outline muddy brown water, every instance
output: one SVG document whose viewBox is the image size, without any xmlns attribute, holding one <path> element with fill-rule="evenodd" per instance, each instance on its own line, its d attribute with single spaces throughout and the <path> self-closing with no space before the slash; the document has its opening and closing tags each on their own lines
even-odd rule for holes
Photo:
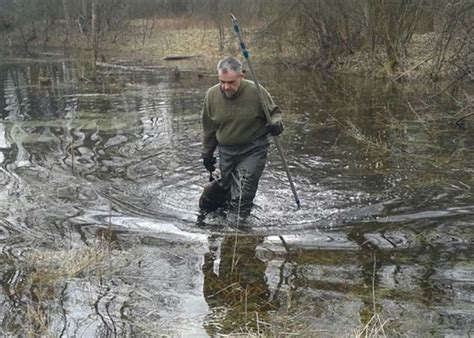
<svg viewBox="0 0 474 338">
<path fill-rule="evenodd" d="M 1 335 L 106 336 L 156 335 L 207 336 L 232 333 L 317 336 L 357 334 L 375 312 L 382 318 L 386 334 L 452 336 L 472 335 L 474 312 L 473 222 L 474 218 L 473 178 L 474 168 L 472 124 L 456 125 L 454 116 L 462 108 L 462 101 L 438 93 L 445 85 L 399 84 L 353 76 L 337 77 L 286 69 L 259 69 L 261 80 L 284 109 L 286 129 L 281 139 L 302 204 L 298 211 L 274 146 L 250 218 L 242 222 L 232 215 L 213 214 L 198 223 L 197 199 L 208 177 L 199 160 L 201 135 L 199 113 L 205 90 L 216 81 L 214 76 L 181 66 L 179 77 L 171 65 L 145 66 L 114 60 L 119 67 L 102 67 L 98 84 L 81 77 L 83 65 L 71 60 L 53 59 L 43 60 L 3 59 L 0 66 L 0 263 Z M 456 88 L 458 96 L 472 95 L 472 85 Z"/>
</svg>

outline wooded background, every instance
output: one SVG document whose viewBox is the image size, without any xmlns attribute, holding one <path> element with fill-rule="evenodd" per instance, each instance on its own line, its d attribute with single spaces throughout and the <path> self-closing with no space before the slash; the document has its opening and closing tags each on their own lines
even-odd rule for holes
<svg viewBox="0 0 474 338">
<path fill-rule="evenodd" d="M 148 39 L 160 34 L 165 22 L 180 23 L 181 27 L 210 27 L 216 30 L 219 48 L 224 49 L 226 40 L 231 35 L 229 13 L 235 14 L 246 27 L 252 27 L 252 42 L 271 48 L 275 55 L 281 55 L 290 51 L 294 62 L 304 66 L 329 68 L 343 57 L 364 51 L 372 63 L 382 65 L 389 73 L 405 58 L 410 56 L 410 44 L 415 34 L 431 34 L 427 44 L 421 43 L 426 59 L 416 61 L 422 63 L 430 60 L 432 77 L 436 77 L 448 65 L 462 74 L 472 76 L 474 57 L 473 31 L 474 27 L 474 1 L 470 0 L 239 0 L 41 0 L 0 0 L 0 33 L 7 46 L 31 53 L 33 45 L 47 47 L 60 41 L 65 51 L 82 45 L 77 43 L 81 36 L 88 42 L 81 46 L 97 50 L 98 43 L 119 44 L 134 39 L 139 40 L 145 45 Z"/>
</svg>

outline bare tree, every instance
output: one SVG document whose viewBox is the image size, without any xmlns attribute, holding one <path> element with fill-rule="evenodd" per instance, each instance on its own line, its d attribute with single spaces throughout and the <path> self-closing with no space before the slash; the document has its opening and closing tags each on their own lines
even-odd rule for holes
<svg viewBox="0 0 474 338">
<path fill-rule="evenodd" d="M 471 74 L 473 61 L 473 0 L 239 0 L 136 0 L 132 1 L 124 0 L 0 0 L 0 33 L 4 41 L 9 41 L 26 51 L 41 40 L 46 47 L 51 34 L 61 37 L 64 47 L 75 45 L 91 48 L 93 52 L 92 58 L 95 64 L 100 43 L 106 39 L 114 43 L 119 38 L 136 38 L 138 32 L 140 41 L 145 44 L 157 27 L 157 22 L 164 18 L 190 18 L 212 23 L 217 33 L 216 39 L 220 50 L 224 50 L 231 40 L 229 14 L 233 13 L 238 17 L 249 36 L 249 42 L 267 48 L 275 58 L 281 55 L 303 66 L 329 69 L 343 57 L 359 52 L 370 55 L 368 62 L 375 70 L 383 69 L 389 74 L 406 71 L 405 64 L 410 52 L 410 43 L 414 33 L 435 31 L 436 43 L 428 53 L 434 61 L 431 72 L 434 79 L 448 69 L 456 69 L 461 74 Z"/>
<path fill-rule="evenodd" d="M 97 21 L 97 0 L 91 0 L 91 33 L 92 37 L 91 42 L 92 40 L 92 69 L 93 79 L 97 79 L 97 70 L 96 66 L 98 53 L 98 42 Z"/>
<path fill-rule="evenodd" d="M 64 45 L 64 49 L 67 49 L 67 47 L 69 43 L 69 32 L 71 25 L 71 19 L 70 15 L 69 6 L 68 0 L 62 0 L 62 4 L 63 8 L 65 25 L 65 31 L 63 43 Z"/>
<path fill-rule="evenodd" d="M 439 10 L 441 22 L 437 41 L 433 51 L 434 61 L 431 72 L 432 78 L 437 79 L 442 71 L 447 67 L 451 66 L 451 68 L 457 69 L 462 77 L 473 74 L 474 54 L 474 3 L 466 1 L 453 1 L 451 0 Z"/>
</svg>

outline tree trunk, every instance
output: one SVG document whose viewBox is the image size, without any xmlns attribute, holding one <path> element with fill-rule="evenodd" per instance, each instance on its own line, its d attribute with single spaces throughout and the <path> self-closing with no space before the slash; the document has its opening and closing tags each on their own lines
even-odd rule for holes
<svg viewBox="0 0 474 338">
<path fill-rule="evenodd" d="M 82 13 L 82 17 L 83 15 L 84 19 L 86 19 L 88 15 L 87 8 L 87 2 L 86 0 L 82 0 L 81 7 Z"/>
<path fill-rule="evenodd" d="M 97 0 L 92 0 L 91 5 L 91 32 L 92 40 L 91 38 L 92 44 L 92 71 L 93 79 L 96 79 L 97 71 L 96 65 L 98 52 L 98 47 L 97 24 Z"/>
<path fill-rule="evenodd" d="M 69 34 L 70 24 L 70 16 L 68 0 L 62 0 L 63 10 L 64 14 L 65 26 L 65 34 L 63 43 L 64 47 L 64 49 L 67 49 L 68 45 Z"/>
<path fill-rule="evenodd" d="M 377 39 L 378 16 L 379 14 L 378 7 L 375 0 L 368 0 L 366 6 L 367 30 L 367 35 L 366 39 L 368 48 L 370 52 L 371 62 L 372 66 L 376 65 L 375 64 L 375 58 Z"/>
<path fill-rule="evenodd" d="M 400 37 L 401 32 L 399 32 L 399 24 L 398 20 L 401 14 L 397 11 L 401 10 L 398 6 L 398 2 L 393 0 L 382 0 L 382 10 L 385 14 L 381 17 L 384 21 L 383 38 L 387 59 L 384 65 L 386 72 L 391 76 L 393 72 L 398 63 L 398 55 L 399 47 L 398 40 Z"/>
</svg>

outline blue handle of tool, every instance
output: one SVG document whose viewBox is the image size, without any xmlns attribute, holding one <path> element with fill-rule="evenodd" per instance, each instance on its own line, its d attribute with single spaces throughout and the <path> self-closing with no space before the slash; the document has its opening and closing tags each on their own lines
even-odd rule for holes
<svg viewBox="0 0 474 338">
<path fill-rule="evenodd" d="M 249 57 L 249 53 L 246 48 L 245 44 L 242 41 L 240 44 L 241 52 L 245 59 L 248 59 Z"/>
</svg>

